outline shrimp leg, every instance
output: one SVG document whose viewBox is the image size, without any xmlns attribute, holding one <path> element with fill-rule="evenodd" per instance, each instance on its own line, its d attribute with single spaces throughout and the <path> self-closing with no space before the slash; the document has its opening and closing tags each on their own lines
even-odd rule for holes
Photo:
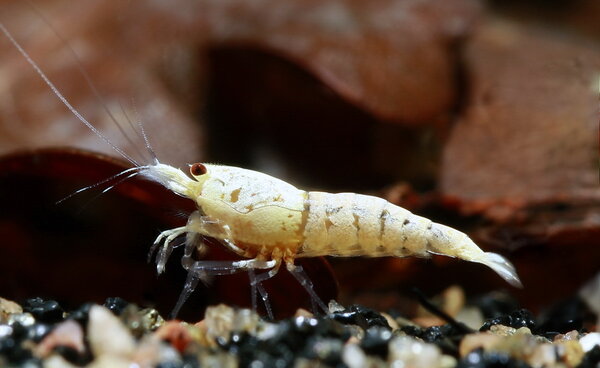
<svg viewBox="0 0 600 368">
<path fill-rule="evenodd" d="M 327 313 L 328 309 L 326 305 L 316 293 L 314 290 L 314 286 L 312 282 L 306 273 L 301 266 L 296 265 L 290 262 L 286 264 L 287 269 L 296 279 L 304 288 L 307 291 L 311 298 L 313 312 L 317 311 L 319 307 L 323 312 Z"/>
<path fill-rule="evenodd" d="M 253 308 L 256 309 L 257 291 L 261 296 L 269 317 L 273 320 L 273 314 L 268 299 L 268 294 L 262 285 L 262 282 L 276 275 L 281 264 L 280 260 L 265 261 L 257 258 L 248 260 L 234 261 L 196 261 L 193 257 L 194 251 L 202 252 L 207 247 L 202 240 L 202 236 L 208 233 L 221 235 L 219 241 L 228 249 L 241 256 L 247 256 L 246 252 L 240 248 L 231 240 L 231 231 L 229 226 L 207 216 L 202 216 L 199 211 L 195 211 L 190 217 L 186 226 L 168 230 L 160 234 L 150 251 L 150 258 L 158 245 L 164 240 L 156 260 L 159 273 L 164 269 L 166 262 L 172 251 L 177 245 L 173 246 L 172 242 L 183 233 L 187 233 L 185 250 L 181 261 L 183 268 L 188 271 L 188 276 L 182 292 L 171 316 L 175 316 L 197 286 L 199 282 L 208 283 L 213 276 L 232 274 L 248 270 L 251 283 Z M 267 272 L 257 276 L 253 269 L 271 269 Z"/>
<path fill-rule="evenodd" d="M 152 261 L 152 257 L 161 243 L 164 241 L 163 245 L 158 251 L 156 256 L 156 260 L 158 275 L 164 271 L 164 267 L 168 258 L 171 253 L 173 248 L 171 244 L 173 240 L 186 232 L 186 226 L 184 226 L 161 232 L 154 242 L 149 251 L 148 256 L 148 262 Z"/>
<path fill-rule="evenodd" d="M 195 261 L 192 263 L 184 262 L 184 259 L 189 260 L 190 258 L 184 256 L 182 263 L 185 269 L 188 270 L 188 276 L 182 292 L 176 305 L 170 316 L 172 317 L 176 316 L 182 306 L 197 286 L 200 281 L 207 282 L 212 276 L 221 275 L 230 275 L 235 273 L 257 269 L 273 269 L 276 265 L 276 260 L 267 261 L 256 259 L 233 261 Z"/>
<path fill-rule="evenodd" d="M 268 300 L 268 294 L 264 287 L 261 283 L 273 277 L 278 273 L 281 263 L 279 260 L 274 267 L 270 270 L 268 272 L 257 275 L 253 270 L 249 270 L 249 275 L 251 287 L 252 299 L 252 304 L 253 310 L 257 310 L 257 290 L 259 292 L 269 318 L 272 320 L 274 319 L 272 309 Z"/>
</svg>

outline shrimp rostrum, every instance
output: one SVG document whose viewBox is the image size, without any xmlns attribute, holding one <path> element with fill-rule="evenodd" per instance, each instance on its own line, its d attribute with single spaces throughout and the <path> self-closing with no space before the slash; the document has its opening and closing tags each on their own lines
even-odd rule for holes
<svg viewBox="0 0 600 368">
<path fill-rule="evenodd" d="M 186 235 L 184 253 L 181 262 L 189 274 L 173 314 L 177 312 L 200 281 L 207 282 L 212 276 L 247 271 L 250 278 L 253 306 L 256 307 L 258 296 L 263 300 L 267 313 L 272 317 L 267 294 L 262 282 L 276 275 L 283 263 L 310 295 L 314 307 L 327 308 L 315 292 L 311 282 L 302 268 L 294 263 L 297 257 L 335 256 L 402 257 L 438 254 L 483 264 L 491 268 L 513 286 L 522 286 L 515 270 L 509 261 L 497 254 L 483 251 L 464 233 L 421 217 L 377 197 L 351 193 L 305 192 L 283 181 L 259 172 L 235 167 L 197 163 L 190 166 L 190 176 L 179 169 L 159 162 L 142 130 L 146 146 L 152 157 L 152 164 L 141 165 L 105 137 L 74 108 L 0 22 L 0 29 L 61 101 L 78 119 L 122 156 L 136 166 L 113 177 L 121 179 L 116 183 L 138 175 L 159 183 L 168 189 L 195 202 L 198 210 L 191 214 L 185 226 L 165 231 L 159 235 L 150 251 L 149 258 L 156 252 L 157 272 L 162 273 L 179 236 Z M 215 238 L 233 252 L 245 259 L 235 261 L 197 260 L 195 256 L 207 249 L 203 241 L 205 237 Z"/>
<path fill-rule="evenodd" d="M 191 179 L 177 168 L 158 163 L 142 170 L 141 174 L 151 180 L 156 181 L 180 195 L 194 200 L 199 208 L 190 217 L 186 226 L 162 232 L 152 248 L 161 247 L 157 259 L 157 270 L 161 273 L 172 248 L 172 241 L 181 234 L 187 233 L 186 248 L 182 262 L 189 275 L 176 311 L 198 283 L 211 276 L 249 270 L 254 300 L 258 289 L 270 315 L 266 293 L 260 283 L 276 274 L 283 263 L 309 293 L 314 303 L 325 309 L 304 272 L 293 261 L 299 257 L 334 256 L 366 256 L 370 257 L 391 256 L 402 257 L 438 254 L 483 264 L 491 268 L 512 285 L 520 288 L 521 284 L 512 264 L 500 255 L 483 251 L 464 233 L 421 217 L 378 197 L 351 193 L 305 192 L 283 181 L 259 172 L 235 167 L 197 163 L 190 166 Z M 248 260 L 226 262 L 192 261 L 191 254 L 195 248 L 205 246 L 194 235 L 219 239 L 227 248 Z M 254 270 L 269 270 L 256 276 Z"/>
</svg>

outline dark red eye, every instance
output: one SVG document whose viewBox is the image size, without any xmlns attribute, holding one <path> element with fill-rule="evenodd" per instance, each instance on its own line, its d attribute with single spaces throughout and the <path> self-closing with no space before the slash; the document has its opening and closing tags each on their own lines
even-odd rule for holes
<svg viewBox="0 0 600 368">
<path fill-rule="evenodd" d="M 196 163 L 190 166 L 190 173 L 194 176 L 199 176 L 207 173 L 207 168 L 201 163 Z"/>
</svg>

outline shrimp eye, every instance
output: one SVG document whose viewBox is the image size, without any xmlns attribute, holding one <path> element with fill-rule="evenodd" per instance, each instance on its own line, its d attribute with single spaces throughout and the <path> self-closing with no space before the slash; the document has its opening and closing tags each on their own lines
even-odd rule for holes
<svg viewBox="0 0 600 368">
<path fill-rule="evenodd" d="M 191 175 L 195 176 L 199 176 L 207 173 L 207 168 L 201 163 L 196 163 L 190 166 L 190 171 Z"/>
</svg>

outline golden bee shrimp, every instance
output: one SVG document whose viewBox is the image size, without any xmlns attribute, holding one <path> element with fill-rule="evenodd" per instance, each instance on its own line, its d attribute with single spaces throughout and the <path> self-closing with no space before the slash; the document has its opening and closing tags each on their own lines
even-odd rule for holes
<svg viewBox="0 0 600 368">
<path fill-rule="evenodd" d="M 162 273 L 174 246 L 174 239 L 185 234 L 186 239 L 182 265 L 188 272 L 188 278 L 174 311 L 175 315 L 200 281 L 206 281 L 213 276 L 248 271 L 252 288 L 252 299 L 254 307 L 259 293 L 269 316 L 273 315 L 268 302 L 268 296 L 261 283 L 276 274 L 283 263 L 309 294 L 314 305 L 327 309 L 313 289 L 313 285 L 302 268 L 293 262 L 300 257 L 335 256 L 400 257 L 438 254 L 484 264 L 492 269 L 513 286 L 522 287 L 516 271 L 510 262 L 498 254 L 483 251 L 465 234 L 452 228 L 436 223 L 377 197 L 351 193 L 307 192 L 281 180 L 259 172 L 236 167 L 197 163 L 190 166 L 190 175 L 179 169 L 159 162 L 147 141 L 145 146 L 154 158 L 154 163 L 147 165 L 140 165 L 106 138 L 73 107 L 0 22 L 0 29 L 16 47 L 62 102 L 78 119 L 122 156 L 136 166 L 117 175 L 126 179 L 138 175 L 159 183 L 168 189 L 195 202 L 198 208 L 189 218 L 185 226 L 161 232 L 151 248 L 149 258 L 157 251 L 156 264 L 158 273 Z M 246 259 L 237 261 L 220 261 L 194 260 L 195 253 L 204 251 L 203 237 L 218 239 L 226 248 Z"/>
<path fill-rule="evenodd" d="M 257 287 L 266 304 L 266 293 L 260 288 L 260 282 L 275 275 L 283 262 L 316 302 L 325 308 L 316 295 L 309 280 L 294 260 L 299 257 L 334 256 L 400 257 L 438 254 L 483 264 L 491 268 L 513 286 L 522 287 L 516 272 L 510 261 L 497 254 L 483 251 L 464 233 L 414 214 L 381 198 L 353 193 L 306 192 L 278 179 L 259 172 L 235 167 L 197 163 L 190 167 L 191 178 L 178 169 L 160 163 L 141 169 L 140 174 L 147 178 L 160 183 L 177 194 L 194 200 L 199 208 L 190 217 L 186 226 L 166 231 L 157 238 L 154 247 L 162 243 L 157 260 L 158 273 L 162 272 L 171 249 L 171 242 L 181 234 L 188 234 L 187 250 L 182 263 L 190 274 L 176 311 L 193 289 L 198 281 L 212 275 L 226 274 L 244 270 L 263 269 L 270 271 L 252 279 L 252 285 Z M 192 240 L 194 234 L 220 239 L 230 250 L 249 260 L 227 262 L 193 261 L 189 258 L 196 243 Z"/>
</svg>

